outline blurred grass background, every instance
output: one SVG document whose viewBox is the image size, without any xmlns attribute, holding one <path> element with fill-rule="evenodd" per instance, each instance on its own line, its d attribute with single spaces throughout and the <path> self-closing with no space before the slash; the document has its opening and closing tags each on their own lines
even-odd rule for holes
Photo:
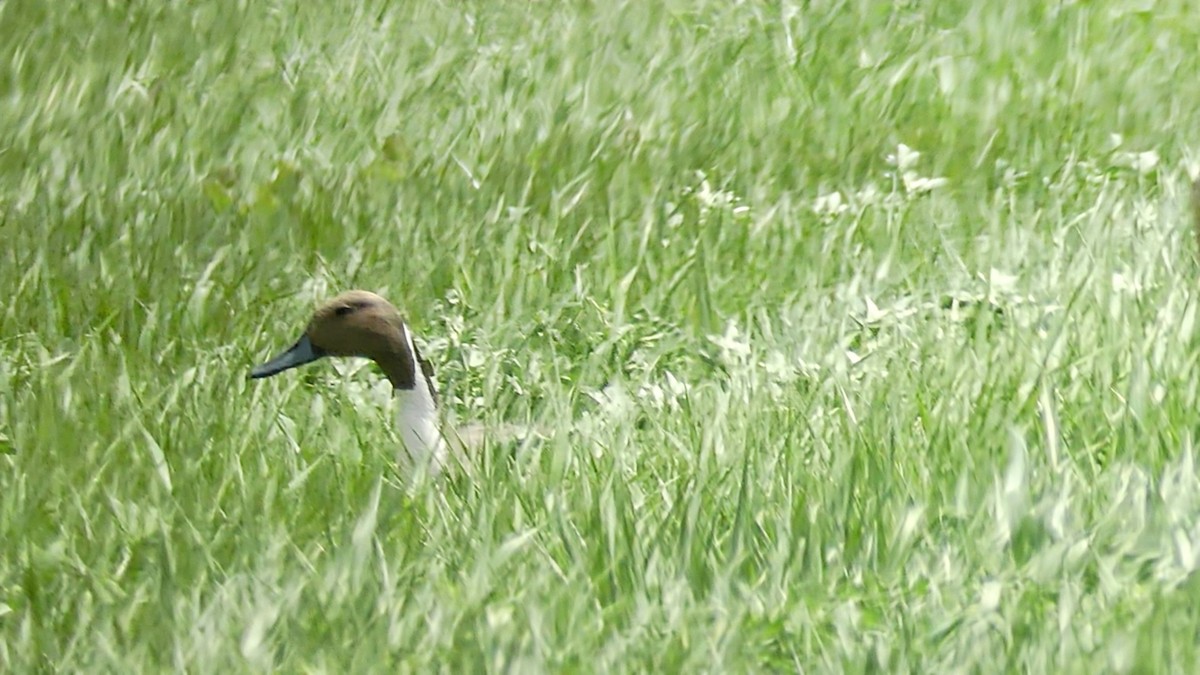
<svg viewBox="0 0 1200 675">
<path fill-rule="evenodd" d="M 351 8 L 296 2 L 6 2 L 0 4 L 0 288 L 11 289 L 0 313 L 0 658 L 4 670 L 391 671 L 967 670 L 1182 671 L 1195 670 L 1200 493 L 1192 457 L 1197 403 L 1193 253 L 1186 188 L 1197 167 L 1200 13 L 1183 0 L 985 4 L 961 2 L 367 2 Z M 295 339 L 315 301 L 351 286 L 381 291 L 407 313 L 438 370 L 449 416 L 532 423 L 555 430 L 547 440 L 490 447 L 443 489 L 406 493 L 394 471 L 389 409 L 372 369 L 323 364 L 267 382 L 245 382 L 247 368 Z"/>
</svg>

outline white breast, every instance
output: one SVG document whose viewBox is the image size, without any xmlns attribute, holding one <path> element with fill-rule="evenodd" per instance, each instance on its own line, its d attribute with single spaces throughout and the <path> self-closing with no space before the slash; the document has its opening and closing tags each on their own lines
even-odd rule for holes
<svg viewBox="0 0 1200 675">
<path fill-rule="evenodd" d="M 413 363 L 416 368 L 415 388 L 411 390 L 396 389 L 395 393 L 398 405 L 397 424 L 404 446 L 399 458 L 401 466 L 411 473 L 424 471 L 429 475 L 437 475 L 446 467 L 447 447 L 440 430 L 436 406 L 427 381 L 421 372 L 419 364 Z M 404 333 L 411 354 L 415 354 L 410 333 L 405 326 Z"/>
<path fill-rule="evenodd" d="M 399 458 L 401 465 L 411 472 L 424 470 L 433 475 L 439 473 L 444 467 L 446 456 L 446 447 L 437 423 L 436 411 L 431 397 L 419 390 L 424 385 L 418 383 L 418 390 L 411 391 L 398 390 L 395 392 L 398 400 L 397 423 L 404 447 Z"/>
</svg>

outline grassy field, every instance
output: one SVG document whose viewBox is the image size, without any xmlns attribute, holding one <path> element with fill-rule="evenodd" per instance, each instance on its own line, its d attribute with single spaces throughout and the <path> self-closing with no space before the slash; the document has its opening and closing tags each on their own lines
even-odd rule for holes
<svg viewBox="0 0 1200 675">
<path fill-rule="evenodd" d="M 1187 195 L 1200 155 L 1200 10 L 1184 0 L 1088 2 L 493 2 L 361 3 L 0 0 L 0 557 L 0 671 L 379 672 L 1196 672 L 1200 660 L 1200 484 L 1195 463 L 1200 392 L 1195 251 Z M 405 311 L 437 369 L 447 416 L 544 426 L 548 438 L 491 443 L 440 488 L 406 489 L 396 470 L 387 388 L 369 364 L 324 362 L 268 381 L 245 381 L 248 368 L 295 340 L 315 302 L 351 286 L 380 291 Z"/>
</svg>

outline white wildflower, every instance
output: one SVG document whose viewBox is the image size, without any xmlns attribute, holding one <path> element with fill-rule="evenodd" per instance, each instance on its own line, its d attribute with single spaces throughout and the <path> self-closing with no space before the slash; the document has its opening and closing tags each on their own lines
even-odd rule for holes
<svg viewBox="0 0 1200 675">
<path fill-rule="evenodd" d="M 841 193 L 837 191 L 818 196 L 814 202 L 812 208 L 815 213 L 820 216 L 830 217 L 838 215 L 850 209 L 849 206 L 843 199 Z"/>
</svg>

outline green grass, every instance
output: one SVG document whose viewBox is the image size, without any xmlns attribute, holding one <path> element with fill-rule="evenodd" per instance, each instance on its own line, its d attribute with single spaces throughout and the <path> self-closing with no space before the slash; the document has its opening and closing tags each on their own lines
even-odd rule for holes
<svg viewBox="0 0 1200 675">
<path fill-rule="evenodd" d="M 322 672 L 1195 671 L 1200 665 L 1200 484 L 1194 463 L 1200 388 L 1195 261 L 1186 194 L 1200 143 L 1200 11 L 1184 0 L 1091 2 L 528 2 L 330 3 L 0 0 L 0 446 L 0 671 Z M 440 489 L 406 490 L 391 461 L 397 441 L 375 369 L 320 364 L 267 381 L 245 381 L 248 368 L 295 339 L 315 301 L 351 286 L 381 291 L 407 313 L 438 370 L 448 415 L 542 425 L 549 439 L 490 446 Z M 922 153 L 897 168 L 901 143 Z"/>
</svg>

